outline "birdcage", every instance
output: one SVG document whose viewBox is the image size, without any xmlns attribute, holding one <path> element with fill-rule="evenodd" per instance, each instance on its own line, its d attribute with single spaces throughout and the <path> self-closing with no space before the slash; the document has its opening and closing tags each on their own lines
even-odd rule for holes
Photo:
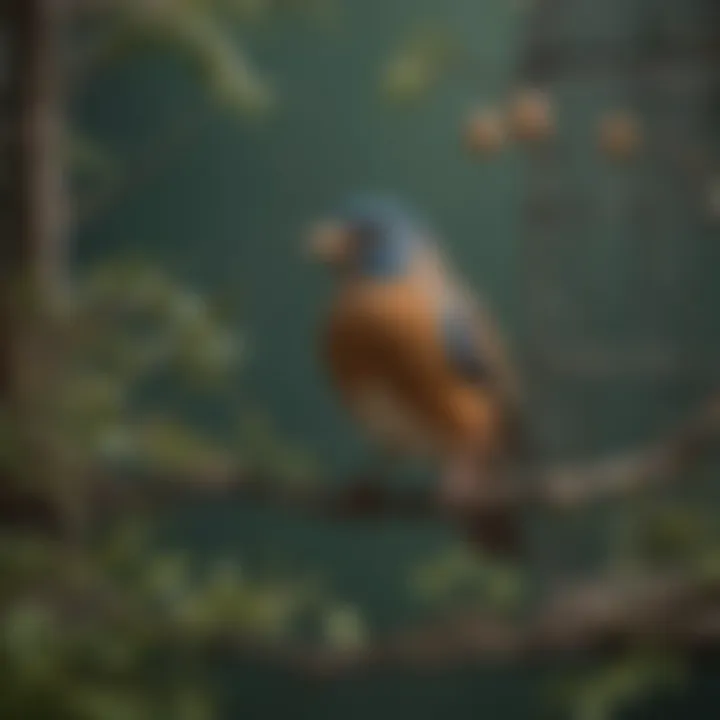
<svg viewBox="0 0 720 720">
<path fill-rule="evenodd" d="M 554 105 L 557 127 L 552 139 L 528 152 L 522 280 L 531 389 L 543 418 L 536 423 L 547 444 L 559 450 L 581 450 L 597 444 L 614 443 L 664 422 L 717 383 L 720 364 L 720 327 L 714 310 L 720 300 L 716 279 L 720 250 L 720 183 L 718 105 L 720 66 L 720 6 L 712 0 L 673 1 L 669 0 L 539 0 L 527 16 L 524 45 L 518 71 L 520 85 L 541 89 Z"/>
</svg>

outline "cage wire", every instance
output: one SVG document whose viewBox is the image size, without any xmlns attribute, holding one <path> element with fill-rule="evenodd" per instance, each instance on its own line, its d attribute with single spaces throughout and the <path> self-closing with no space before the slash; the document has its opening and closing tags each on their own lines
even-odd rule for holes
<svg viewBox="0 0 720 720">
<path fill-rule="evenodd" d="M 559 385 L 573 385 L 575 397 L 582 402 L 582 387 L 635 384 L 665 395 L 673 388 L 681 403 L 668 402 L 669 417 L 716 384 L 720 359 L 720 336 L 712 307 L 720 300 L 714 275 L 720 255 L 719 243 L 717 103 L 720 57 L 720 6 L 710 0 L 643 0 L 597 3 L 592 0 L 539 0 L 528 18 L 517 82 L 547 91 L 557 109 L 559 126 L 553 142 L 529 154 L 526 170 L 525 229 L 521 247 L 521 289 L 527 320 L 525 332 L 534 405 L 541 407 L 546 441 L 562 444 L 562 450 L 591 450 L 585 413 L 555 408 L 560 428 L 546 422 L 557 402 Z M 635 156 L 619 163 L 604 156 L 598 146 L 598 124 L 613 111 L 635 118 L 640 136 Z"/>
<path fill-rule="evenodd" d="M 525 319 L 523 356 L 532 427 L 540 453 L 548 456 L 611 453 L 665 430 L 720 385 L 720 329 L 714 309 L 720 301 L 716 272 L 720 264 L 720 157 L 718 97 L 720 86 L 720 4 L 711 0 L 537 0 L 526 16 L 516 84 L 545 91 L 555 110 L 557 127 L 551 142 L 529 149 L 524 170 L 524 221 L 520 249 L 520 302 Z M 595 550 L 599 556 L 624 515 L 623 509 L 568 520 L 569 527 L 557 522 L 530 523 L 538 578 L 548 583 L 573 567 L 584 567 Z M 635 121 L 638 135 L 631 157 L 611 158 L 601 150 L 598 134 L 603 118 L 616 112 Z M 566 542 L 568 528 L 573 532 L 573 543 Z"/>
</svg>

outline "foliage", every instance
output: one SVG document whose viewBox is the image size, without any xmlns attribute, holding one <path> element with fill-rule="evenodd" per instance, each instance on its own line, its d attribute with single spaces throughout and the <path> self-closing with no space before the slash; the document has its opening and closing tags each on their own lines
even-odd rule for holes
<svg viewBox="0 0 720 720">
<path fill-rule="evenodd" d="M 501 563 L 480 555 L 466 546 L 460 546 L 441 553 L 420 566 L 414 573 L 412 585 L 413 589 L 430 602 L 446 604 L 469 603 L 506 613 L 519 609 L 527 591 L 522 575 L 518 568 Z"/>
<path fill-rule="evenodd" d="M 98 7 L 93 7 L 79 27 L 79 35 L 84 37 L 83 45 L 93 48 L 88 54 L 92 64 L 102 65 L 112 59 L 125 57 L 129 53 L 152 50 L 169 52 L 184 62 L 188 70 L 196 76 L 219 106 L 245 116 L 264 115 L 273 108 L 276 98 L 271 84 L 254 64 L 239 37 L 242 28 L 294 12 L 317 18 L 328 18 L 333 8 L 333 0 L 123 0 L 119 2 L 100 3 Z"/>
<path fill-rule="evenodd" d="M 215 16 L 210 3 L 186 1 L 171 3 L 152 3 L 140 2 L 120 4 L 117 22 L 118 41 L 161 47 L 168 46 L 188 61 L 190 67 L 195 70 L 218 102 L 245 112 L 256 113 L 268 110 L 272 103 L 272 96 L 266 83 L 258 74 L 238 44 L 229 34 Z"/>
<path fill-rule="evenodd" d="M 312 615 L 317 639 L 345 643 L 359 639 L 360 627 L 348 607 L 337 608 L 299 582 L 259 582 L 245 576 L 232 561 L 206 569 L 192 568 L 189 560 L 175 553 L 160 554 L 130 515 L 92 533 L 93 541 L 68 551 L 65 543 L 45 540 L 42 536 L 6 533 L 1 544 L 0 569 L 3 622 L 0 646 L 5 671 L 0 679 L 0 713 L 4 716 L 78 718 L 127 718 L 186 717 L 205 717 L 209 701 L 201 688 L 203 647 L 220 637 L 239 642 L 256 635 L 268 639 L 292 632 L 294 626 Z M 175 478 L 230 472 L 238 457 L 284 457 L 273 450 L 284 442 L 275 435 L 263 439 L 248 432 L 246 447 L 222 448 L 176 417 L 164 419 L 142 401 L 148 390 L 170 374 L 207 387 L 207 381 L 222 382 L 234 373 L 243 348 L 205 300 L 158 271 L 135 263 L 115 262 L 91 269 L 78 281 L 73 312 L 67 320 L 67 349 L 60 391 L 61 422 L 57 428 L 58 438 L 72 460 L 72 470 L 84 475 L 99 467 L 167 474 Z M 173 658 L 157 676 L 158 657 Z"/>
<path fill-rule="evenodd" d="M 417 103 L 435 89 L 443 77 L 457 60 L 457 44 L 449 31 L 436 23 L 418 24 L 403 38 L 386 63 L 382 71 L 380 82 L 382 92 L 388 100 L 399 104 Z"/>
<path fill-rule="evenodd" d="M 555 699 L 563 707 L 569 710 L 574 720 L 611 720 L 621 712 L 651 695 L 657 695 L 681 688 L 685 677 L 683 665 L 678 660 L 656 652 L 632 651 L 625 657 L 609 662 L 599 663 L 593 668 L 583 671 L 569 671 L 566 678 L 556 690 Z"/>
<path fill-rule="evenodd" d="M 50 539 L 39 533 L 4 530 L 0 547 L 0 664 L 0 716 L 59 720 L 200 719 L 212 715 L 212 702 L 205 681 L 212 670 L 212 650 L 257 639 L 272 641 L 289 638 L 311 626 L 312 639 L 347 649 L 366 643 L 369 633 L 355 608 L 336 603 L 302 580 L 266 581 L 249 575 L 233 560 L 202 568 L 177 552 L 163 551 L 131 513 L 103 528 L 79 525 L 80 542 Z M 57 469 L 57 486 L 65 484 L 64 470 L 88 478 L 96 468 L 165 475 L 179 481 L 202 474 L 211 479 L 244 467 L 301 484 L 319 477 L 315 463 L 303 449 L 288 442 L 264 413 L 245 408 L 234 437 L 223 443 L 181 418 L 183 413 L 153 406 L 148 398 L 158 386 L 168 382 L 177 395 L 188 384 L 208 394 L 225 387 L 245 357 L 245 343 L 227 328 L 212 303 L 158 269 L 125 260 L 92 268 L 79 277 L 63 335 L 66 344 L 58 400 L 58 438 L 67 466 Z M 79 30 L 89 35 L 95 61 L 147 50 L 171 51 L 196 76 L 219 105 L 249 117 L 270 111 L 276 100 L 270 83 L 254 65 L 241 38 L 244 28 L 292 11 L 325 15 L 329 6 L 324 0 L 130 0 L 97 4 L 101 11 Z M 668 504 L 628 513 L 627 531 L 614 549 L 620 558 L 638 568 L 682 567 L 710 580 L 720 576 L 720 539 L 712 515 L 700 506 Z M 563 704 L 579 720 L 605 720 L 636 699 L 682 680 L 682 660 L 637 650 L 569 675 L 562 691 Z M 413 574 L 412 588 L 432 604 L 470 604 L 513 613 L 527 598 L 528 584 L 519 569 L 499 566 L 461 547 L 431 559 Z M 414 25 L 385 63 L 380 76 L 381 91 L 393 102 L 416 103 L 434 90 L 457 59 L 454 40 L 438 25 Z M 113 161 L 100 146 L 75 135 L 64 150 L 75 181 L 91 183 L 97 174 L 114 172 Z M 0 426 L 0 462 L 5 471 L 17 470 L 13 429 L 4 418 Z"/>
<path fill-rule="evenodd" d="M 204 683 L 209 677 L 213 647 L 239 646 L 256 637 L 269 641 L 310 629 L 314 640 L 344 647 L 364 641 L 364 626 L 353 608 L 335 603 L 302 581 L 260 581 L 245 574 L 233 559 L 202 568 L 180 553 L 163 551 L 132 512 L 115 516 L 109 525 L 96 529 L 92 520 L 80 547 L 34 534 L 6 532 L 0 545 L 0 598 L 3 608 L 0 654 L 5 671 L 0 678 L 0 716 L 29 718 L 108 718 L 209 717 L 211 705 Z M 61 421 L 55 432 L 72 462 L 65 470 L 87 477 L 98 468 L 157 474 L 175 482 L 230 473 L 242 463 L 263 471 L 287 473 L 288 481 L 305 478 L 310 461 L 300 449 L 290 447 L 270 425 L 248 415 L 235 442 L 225 447 L 208 439 L 191 424 L 182 422 L 176 413 L 164 417 L 146 406 L 148 390 L 170 377 L 175 395 L 182 389 L 178 379 L 222 389 L 242 358 L 242 345 L 203 297 L 186 289 L 164 273 L 135 262 L 112 262 L 87 270 L 77 282 L 72 314 L 66 318 L 66 348 L 63 378 L 59 385 Z M 77 491 L 75 483 L 63 492 Z"/>
<path fill-rule="evenodd" d="M 236 648 L 240 651 L 251 638 L 285 638 L 297 627 L 311 623 L 317 639 L 339 644 L 359 640 L 351 611 L 343 606 L 336 608 L 304 582 L 265 582 L 246 576 L 234 562 L 218 563 L 208 568 L 193 567 L 189 559 L 176 553 L 160 554 L 134 523 L 107 534 L 70 566 L 63 547 L 33 537 L 5 534 L 0 557 L 3 611 L 0 627 L 0 656 L 4 670 L 0 680 L 0 713 L 3 717 L 44 718 L 107 718 L 210 717 L 212 704 L 205 684 L 212 670 L 213 649 Z M 333 635 L 326 634 L 325 624 L 333 625 Z"/>
<path fill-rule="evenodd" d="M 52 418 L 52 447 L 57 449 L 51 487 L 35 489 L 62 519 L 61 533 L 48 535 L 43 526 L 21 529 L 3 528 L 0 546 L 0 716 L 35 720 L 157 720 L 163 718 L 198 720 L 214 715 L 210 681 L 215 651 L 309 634 L 314 641 L 347 647 L 363 641 L 364 629 L 356 611 L 302 580 L 264 580 L 242 570 L 234 557 L 208 566 L 163 545 L 150 531 L 154 521 L 129 509 L 96 522 L 87 503 L 95 477 L 107 472 L 128 478 L 149 474 L 167 477 L 169 482 L 225 475 L 242 467 L 281 473 L 291 481 L 305 481 L 315 470 L 304 450 L 291 446 L 271 424 L 248 412 L 238 417 L 238 436 L 219 441 L 181 417 L 197 395 L 232 404 L 227 384 L 243 366 L 245 344 L 228 325 L 220 309 L 161 270 L 136 261 L 115 260 L 81 270 L 52 335 L 60 351 L 51 395 L 38 410 Z M 90 11 L 77 26 L 80 47 L 93 49 L 83 60 L 97 62 L 152 48 L 174 53 L 199 78 L 217 104 L 246 115 L 264 112 L 272 106 L 272 92 L 246 55 L 236 33 L 243 24 L 289 10 L 319 13 L 326 3 L 235 0 L 132 0 L 88 5 Z M 104 148 L 82 136 L 71 134 L 63 150 L 75 193 L 116 170 Z M 0 450 L 2 469 L 24 479 L 26 458 L 16 451 L 14 424 L 3 416 Z"/>
</svg>

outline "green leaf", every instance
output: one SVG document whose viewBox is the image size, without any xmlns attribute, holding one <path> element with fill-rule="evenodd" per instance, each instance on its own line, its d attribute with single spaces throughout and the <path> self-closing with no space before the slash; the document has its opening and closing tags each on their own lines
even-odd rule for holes
<svg viewBox="0 0 720 720">
<path fill-rule="evenodd" d="M 382 70 L 380 85 L 383 93 L 390 101 L 402 103 L 415 102 L 425 97 L 437 86 L 456 54 L 457 48 L 450 33 L 435 22 L 416 26 L 395 51 Z"/>
<path fill-rule="evenodd" d="M 469 599 L 482 605 L 490 606 L 503 610 L 514 609 L 523 598 L 525 588 L 521 575 L 517 569 L 480 556 L 466 547 L 462 546 L 450 551 L 446 551 L 415 569 L 411 579 L 412 587 L 430 602 L 446 602 L 462 597 L 465 601 Z"/>
<path fill-rule="evenodd" d="M 78 718 L 93 720 L 154 720 L 157 716 L 154 705 L 149 697 L 139 689 L 133 690 L 124 690 L 100 684 L 90 685 L 73 688 L 73 705 Z"/>
<path fill-rule="evenodd" d="M 36 680 L 41 677 L 47 677 L 54 673 L 61 648 L 61 641 L 59 629 L 51 612 L 43 605 L 35 601 L 21 599 L 16 605 L 6 610 L 0 628 L 0 646 L 11 662 L 29 679 Z"/>
<path fill-rule="evenodd" d="M 584 720 L 588 718 L 602 720 L 613 718 L 621 711 L 649 696 L 658 690 L 666 691 L 680 687 L 685 677 L 683 665 L 677 659 L 657 653 L 641 652 L 633 652 L 608 664 L 601 665 L 568 682 L 563 693 L 564 703 L 572 709 L 573 716 Z"/>
<path fill-rule="evenodd" d="M 324 637 L 332 645 L 341 649 L 355 649 L 363 645 L 367 639 L 367 631 L 359 614 L 354 608 L 347 606 L 339 606 L 328 611 L 324 620 Z"/>
<path fill-rule="evenodd" d="M 210 483 L 214 479 L 226 477 L 232 470 L 234 463 L 232 456 L 189 427 L 177 421 L 160 417 L 144 422 L 138 433 L 137 444 L 140 456 L 138 460 L 152 469 L 176 474 L 181 479 L 186 476 L 196 480 L 198 474 L 207 478 Z"/>
<path fill-rule="evenodd" d="M 226 31 L 210 10 L 195 3 L 129 3 L 122 16 L 127 25 L 126 30 L 129 36 L 142 41 L 167 48 L 185 57 L 218 102 L 243 114 L 255 116 L 266 113 L 274 104 L 273 95 L 267 83 L 253 66 L 242 49 L 239 42 Z"/>
</svg>

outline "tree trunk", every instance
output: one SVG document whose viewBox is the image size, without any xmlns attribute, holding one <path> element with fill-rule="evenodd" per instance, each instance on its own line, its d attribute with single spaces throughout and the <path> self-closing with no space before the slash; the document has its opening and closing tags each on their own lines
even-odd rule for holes
<svg viewBox="0 0 720 720">
<path fill-rule="evenodd" d="M 46 401 L 48 369 L 53 363 L 48 343 L 51 313 L 62 298 L 65 263 L 65 236 L 62 125 L 62 43 L 68 0 L 4 0 L 2 11 L 2 36 L 0 43 L 7 59 L 1 81 L 3 125 L 5 129 L 3 195 L 0 225 L 0 291 L 2 298 L 0 321 L 0 399 L 11 434 L 14 457 L 19 451 L 23 470 L 26 456 L 40 462 L 36 437 L 43 434 L 38 404 Z M 0 489 L 0 512 L 3 520 L 21 520 L 37 514 L 45 503 L 30 499 L 36 494 L 18 490 L 18 472 L 5 468 Z"/>
</svg>

